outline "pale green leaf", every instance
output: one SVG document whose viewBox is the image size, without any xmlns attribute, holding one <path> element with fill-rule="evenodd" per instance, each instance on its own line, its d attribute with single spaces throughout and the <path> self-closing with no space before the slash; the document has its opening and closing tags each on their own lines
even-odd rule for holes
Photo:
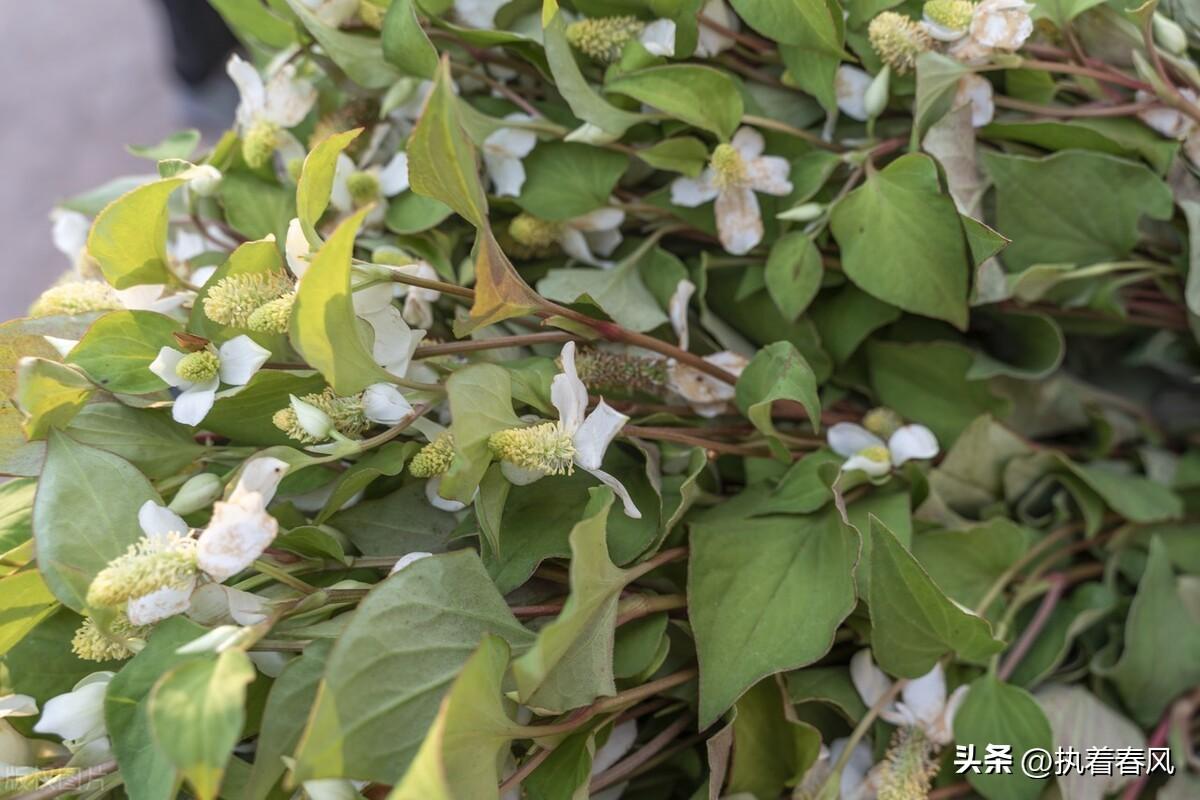
<svg viewBox="0 0 1200 800">
<path fill-rule="evenodd" d="M 773 452 L 780 456 L 786 453 L 786 448 L 777 438 L 772 417 L 772 408 L 775 401 L 786 400 L 799 403 L 804 409 L 814 429 L 820 429 L 821 407 L 817 391 L 817 380 L 810 366 L 796 348 L 790 342 L 777 342 L 759 350 L 737 379 L 735 399 L 738 407 L 756 427 L 770 438 Z"/>
<path fill-rule="evenodd" d="M 18 372 L 19 382 L 15 399 L 25 416 L 23 428 L 29 440 L 44 439 L 51 429 L 64 429 L 86 403 L 94 391 L 92 383 L 78 371 L 56 361 L 31 357 L 20 360 Z"/>
<path fill-rule="evenodd" d="M 104 208 L 95 219 L 87 240 L 87 251 L 99 264 L 107 281 L 119 290 L 141 284 L 168 283 L 170 279 L 166 248 L 169 196 L 185 181 L 179 177 L 147 183 L 122 195 Z"/>
<path fill-rule="evenodd" d="M 979 754 L 985 753 L 989 744 L 1000 743 L 1011 745 L 1014 767 L 1027 750 L 1037 748 L 1051 752 L 1054 742 L 1050 724 L 1037 701 L 1024 689 L 1000 682 L 991 674 L 976 679 L 970 686 L 965 699 L 953 719 L 955 743 L 961 745 L 973 745 Z M 1045 790 L 1044 779 L 1023 774 L 1022 770 L 1014 768 L 1010 773 L 967 772 L 967 781 L 988 800 L 1037 800 Z"/>
<path fill-rule="evenodd" d="M 67 357 L 68 362 L 82 369 L 100 386 L 114 393 L 133 394 L 148 394 L 166 389 L 165 383 L 149 369 L 162 347 L 178 348 L 178 343 L 172 335 L 183 330 L 178 322 L 164 315 L 148 311 L 113 311 L 98 319 Z"/>
<path fill-rule="evenodd" d="M 383 57 L 405 73 L 422 79 L 433 79 L 438 66 L 438 54 L 420 24 L 416 14 L 417 3 L 413 0 L 393 0 L 387 9 L 381 34 Z"/>
<path fill-rule="evenodd" d="M 305 227 L 310 243 L 316 244 L 315 227 L 328 207 L 334 179 L 338 157 L 361 133 L 360 127 L 348 131 L 328 135 L 305 156 L 296 190 L 296 205 L 298 218 Z"/>
<path fill-rule="evenodd" d="M 469 503 L 491 460 L 488 439 L 494 432 L 522 425 L 512 409 L 511 380 L 508 372 L 497 365 L 475 364 L 455 372 L 446 382 L 452 421 L 451 430 L 454 438 L 455 460 L 447 474 L 443 477 L 441 490 L 444 497 Z"/>
<path fill-rule="evenodd" d="M 802 314 L 816 296 L 824 274 L 822 258 L 820 252 L 807 234 L 799 232 L 791 232 L 782 237 L 772 245 L 765 269 L 765 279 L 767 290 L 778 308 L 789 321 L 793 321 Z"/>
<path fill-rule="evenodd" d="M 678 64 L 652 67 L 629 73 L 605 85 L 606 91 L 629 96 L 666 114 L 696 127 L 709 131 L 726 141 L 731 138 L 742 118 L 743 104 L 737 85 L 728 73 L 711 67 L 687 64 Z"/>
</svg>

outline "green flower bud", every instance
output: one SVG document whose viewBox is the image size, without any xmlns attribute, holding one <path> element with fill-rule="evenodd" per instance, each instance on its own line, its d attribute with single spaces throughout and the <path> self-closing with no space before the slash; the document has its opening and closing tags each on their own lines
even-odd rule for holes
<svg viewBox="0 0 1200 800">
<path fill-rule="evenodd" d="M 873 78 L 864 95 L 864 107 L 869 119 L 876 119 L 885 109 L 889 100 L 891 67 L 885 64 L 879 73 Z"/>
<path fill-rule="evenodd" d="M 882 60 L 900 74 L 905 74 L 913 68 L 919 55 L 929 50 L 932 44 L 930 36 L 917 22 L 897 12 L 885 11 L 874 18 L 869 25 L 868 32 L 870 43 Z"/>
<path fill-rule="evenodd" d="M 243 133 L 242 142 L 242 155 L 248 166 L 254 169 L 260 168 L 269 162 L 273 155 L 278 141 L 279 129 L 276 125 L 266 120 L 258 120 L 247 130 Z"/>
<path fill-rule="evenodd" d="M 178 491 L 168 506 L 171 510 L 181 515 L 186 515 L 207 507 L 221 497 L 223 490 L 223 483 L 214 473 L 200 473 L 188 479 Z"/>
<path fill-rule="evenodd" d="M 311 407 L 325 416 L 339 434 L 351 438 L 359 437 L 371 424 L 364 413 L 361 395 L 339 396 L 329 387 L 322 392 L 308 394 L 298 398 L 299 402 Z M 330 437 L 315 435 L 313 422 L 303 425 L 295 406 L 288 406 L 274 413 L 272 423 L 291 438 L 306 444 L 315 444 L 326 440 Z"/>
<path fill-rule="evenodd" d="M 569 475 L 573 473 L 575 448 L 572 438 L 558 422 L 547 422 L 528 427 L 503 430 L 492 434 L 488 441 L 489 448 L 497 459 L 508 462 L 522 469 L 541 472 L 547 475 Z"/>
<path fill-rule="evenodd" d="M 556 244 L 561 228 L 561 223 L 547 221 L 526 213 L 520 213 L 510 222 L 508 230 L 510 235 L 517 243 L 534 251 L 547 251 Z"/>
<path fill-rule="evenodd" d="M 1153 31 L 1155 42 L 1165 50 L 1175 55 L 1182 55 L 1186 53 L 1188 46 L 1188 38 L 1186 33 L 1180 25 L 1165 15 L 1155 12 L 1153 16 Z"/>
<path fill-rule="evenodd" d="M 890 408 L 882 407 L 876 407 L 867 412 L 864 416 L 862 421 L 863 425 L 868 431 L 885 440 L 889 437 L 904 424 L 902 417 Z"/>
<path fill-rule="evenodd" d="M 356 207 L 360 208 L 376 201 L 381 195 L 381 189 L 378 176 L 370 171 L 355 171 L 346 178 L 346 187 Z"/>
<path fill-rule="evenodd" d="M 790 221 L 801 222 L 808 222 L 817 219 L 825 213 L 826 205 L 816 202 L 808 202 L 799 205 L 777 214 L 777 218 Z"/>
<path fill-rule="evenodd" d="M 220 361 L 216 353 L 206 349 L 190 353 L 183 357 L 179 362 L 176 368 L 176 373 L 180 378 L 195 383 L 204 383 L 218 376 L 220 365 Z"/>
<path fill-rule="evenodd" d="M 566 36 L 571 46 L 583 53 L 596 62 L 603 64 L 610 64 L 619 60 L 625 44 L 639 36 L 646 24 L 631 15 L 615 16 L 583 19 L 567 25 Z"/>
<path fill-rule="evenodd" d="M 445 474 L 449 469 L 454 457 L 454 443 L 452 434 L 447 431 L 442 433 L 432 442 L 426 445 L 414 456 L 409 465 L 409 471 L 414 477 L 423 478 L 430 478 Z"/>
</svg>

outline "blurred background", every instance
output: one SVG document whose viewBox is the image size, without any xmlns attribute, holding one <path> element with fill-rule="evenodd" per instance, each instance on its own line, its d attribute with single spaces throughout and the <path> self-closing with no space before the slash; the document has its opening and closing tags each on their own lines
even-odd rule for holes
<svg viewBox="0 0 1200 800">
<path fill-rule="evenodd" d="M 154 173 L 154 164 L 126 153 L 127 144 L 153 144 L 176 130 L 199 127 L 210 144 L 232 117 L 237 93 L 224 76 L 223 63 L 233 41 L 205 0 L 56 0 L 52 2 L 24 3 L 0 15 L 0 204 L 0 222 L 4 227 L 4 247 L 0 262 L 0 321 L 23 315 L 34 298 L 70 267 L 70 261 L 53 247 L 49 214 L 55 203 L 121 175 Z"/>
</svg>

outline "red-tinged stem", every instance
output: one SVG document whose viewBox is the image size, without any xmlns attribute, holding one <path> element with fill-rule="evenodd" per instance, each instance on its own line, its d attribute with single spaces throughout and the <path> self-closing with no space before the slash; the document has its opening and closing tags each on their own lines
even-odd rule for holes
<svg viewBox="0 0 1200 800">
<path fill-rule="evenodd" d="M 1157 103 L 1153 101 L 1116 105 L 1089 105 L 1072 107 L 1062 106 L 1048 106 L 1031 103 L 1003 96 L 998 96 L 994 99 L 996 106 L 1017 110 L 1036 115 L 1053 117 L 1078 118 L 1117 117 L 1131 116 L 1154 107 Z"/>
<path fill-rule="evenodd" d="M 1153 91 L 1152 87 L 1147 83 L 1114 71 L 1106 70 L 1073 63 L 1061 63 L 1033 59 L 1021 61 L 1020 67 L 1024 69 L 1031 69 L 1057 73 L 1078 75 L 1136 90 Z"/>
<path fill-rule="evenodd" d="M 639 767 L 666 747 L 688 728 L 694 718 L 688 714 L 678 718 L 652 739 L 632 754 L 591 779 L 588 789 L 593 794 L 621 781 Z"/>
<path fill-rule="evenodd" d="M 414 358 L 420 359 L 438 356 L 512 347 L 564 343 L 570 341 L 584 341 L 575 335 L 564 332 L 544 332 L 537 333 L 495 337 L 484 339 L 449 342 L 420 346 L 415 351 Z"/>
<path fill-rule="evenodd" d="M 1061 599 L 1067 582 L 1061 574 L 1054 574 L 1046 578 L 1049 588 L 1030 623 L 1023 632 L 1021 637 L 1005 659 L 997 674 L 1000 680 L 1006 681 L 1029 651 L 1044 628 Z"/>
<path fill-rule="evenodd" d="M 1163 747 L 1167 741 L 1170 727 L 1173 704 L 1165 710 L 1161 719 L 1147 742 L 1147 747 Z M 1141 794 L 1151 775 L 1147 772 L 1141 775 L 1127 787 L 1120 800 L 1136 800 Z"/>
</svg>

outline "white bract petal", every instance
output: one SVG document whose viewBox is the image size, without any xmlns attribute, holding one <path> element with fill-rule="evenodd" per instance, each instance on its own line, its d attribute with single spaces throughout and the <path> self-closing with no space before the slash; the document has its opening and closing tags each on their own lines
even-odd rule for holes
<svg viewBox="0 0 1200 800">
<path fill-rule="evenodd" d="M 240 335 L 222 344 L 218 349 L 220 381 L 228 385 L 239 386 L 247 384 L 270 356 L 270 351 L 258 344 L 247 335 Z"/>
<path fill-rule="evenodd" d="M 273 499 L 279 485 L 289 468 L 288 462 L 272 457 L 257 457 L 246 463 L 228 501 L 241 504 L 258 504 L 265 507 Z"/>
<path fill-rule="evenodd" d="M 407 151 L 400 151 L 395 154 L 379 173 L 380 188 L 385 196 L 390 197 L 397 195 L 409 189 L 409 164 Z"/>
<path fill-rule="evenodd" d="M 789 178 L 791 166 L 786 159 L 776 156 L 762 156 L 748 161 L 746 165 L 751 188 L 755 191 L 777 196 L 783 196 L 791 193 L 793 186 Z"/>
<path fill-rule="evenodd" d="M 545 477 L 547 473 L 541 470 L 534 468 L 521 467 L 508 461 L 501 461 L 500 466 L 502 474 L 508 482 L 516 486 L 522 486 L 529 485 Z"/>
<path fill-rule="evenodd" d="M 1030 12 L 1035 6 L 1022 0 L 983 0 L 975 8 L 969 30 L 972 40 L 982 46 L 997 49 L 1013 51 L 1021 47 L 1033 31 L 1033 23 Z"/>
<path fill-rule="evenodd" d="M 187 354 L 172 348 L 163 346 L 156 357 L 149 366 L 150 371 L 170 386 L 174 388 L 179 388 L 187 386 L 189 382 L 179 377 L 177 373 L 178 364 Z"/>
<path fill-rule="evenodd" d="M 385 370 L 401 378 L 407 373 L 412 356 L 424 335 L 424 331 L 411 329 L 405 321 L 401 312 L 389 303 L 387 307 L 377 312 L 361 315 L 363 319 L 370 325 L 374 333 L 372 352 L 374 360 Z"/>
<path fill-rule="evenodd" d="M 945 676 L 940 664 L 936 664 L 929 672 L 922 676 L 909 680 L 901 691 L 902 701 L 924 730 L 928 730 L 941 716 L 945 708 L 947 698 Z"/>
<path fill-rule="evenodd" d="M 624 512 L 627 516 L 633 519 L 640 519 L 642 515 L 625 487 L 617 478 L 602 470 L 585 468 L 585 471 L 598 479 L 604 484 L 610 488 L 622 503 Z"/>
<path fill-rule="evenodd" d="M 871 457 L 875 454 L 860 453 L 849 457 L 842 465 L 843 471 L 860 471 L 873 478 L 885 476 L 890 472 L 893 466 L 890 460 L 885 455 L 882 459 Z"/>
<path fill-rule="evenodd" d="M 892 683 L 885 673 L 876 666 L 871 657 L 870 649 L 862 649 L 855 653 L 850 662 L 850 676 L 855 689 L 866 706 L 871 707 L 875 705 L 891 687 Z"/>
<path fill-rule="evenodd" d="M 671 57 L 675 56 L 676 24 L 672 19 L 659 19 L 646 25 L 639 37 L 640 41 L 647 51 L 653 55 Z"/>
<path fill-rule="evenodd" d="M 960 80 L 956 92 L 954 103 L 955 108 L 969 103 L 971 107 L 971 119 L 973 127 L 979 128 L 989 124 L 993 120 L 995 110 L 992 85 L 989 81 L 975 74 L 967 74 Z"/>
<path fill-rule="evenodd" d="M 412 413 L 413 409 L 411 405 L 398 388 L 390 384 L 384 383 L 370 385 L 363 393 L 363 410 L 366 417 L 373 422 L 385 425 L 395 425 Z"/>
<path fill-rule="evenodd" d="M 869 117 L 865 103 L 866 92 L 873 79 L 871 75 L 863 70 L 849 65 L 842 65 L 838 68 L 835 78 L 835 89 L 838 107 L 843 114 L 859 121 L 866 121 Z"/>
<path fill-rule="evenodd" d="M 215 397 L 219 384 L 219 379 L 215 377 L 205 383 L 188 385 L 175 399 L 172 409 L 173 419 L 181 424 L 192 426 L 200 424 L 212 408 L 215 402 Z"/>
<path fill-rule="evenodd" d="M 86 246 L 87 237 L 91 226 L 90 218 L 78 212 L 60 208 L 53 211 L 51 215 L 52 223 L 52 238 L 55 248 L 67 256 L 74 265 Z"/>
<path fill-rule="evenodd" d="M 735 43 L 733 39 L 724 33 L 709 27 L 701 23 L 698 27 L 697 42 L 694 55 L 699 58 L 709 58 L 733 47 Z M 725 29 L 737 32 L 740 27 L 738 18 L 723 0 L 707 0 L 701 11 L 703 16 Z"/>
<path fill-rule="evenodd" d="M 593 411 L 586 417 L 573 436 L 573 442 L 576 450 L 575 463 L 587 470 L 599 469 L 605 453 L 608 447 L 629 420 L 628 416 L 617 411 L 601 400 Z"/>
<path fill-rule="evenodd" d="M 486 170 L 496 196 L 503 197 L 516 197 L 520 195 L 526 178 L 526 173 L 521 159 L 513 156 L 495 153 L 485 150 L 483 154 Z"/>
<path fill-rule="evenodd" d="M 596 753 L 592 760 L 590 775 L 597 775 L 613 766 L 618 761 L 631 749 L 636 739 L 638 731 L 636 721 L 631 719 L 617 725 L 611 730 L 605 743 Z"/>
<path fill-rule="evenodd" d="M 688 403 L 698 415 L 712 417 L 720 414 L 735 395 L 734 387 L 686 364 L 671 362 L 668 368 L 668 383 L 671 389 Z M 744 355 L 730 351 L 721 351 L 703 357 L 704 360 L 735 376 L 740 375 L 749 361 Z"/>
<path fill-rule="evenodd" d="M 416 551 L 405 554 L 398 559 L 389 572 L 389 576 L 395 574 L 411 564 L 415 562 L 432 556 L 433 554 L 429 552 L 420 551 Z"/>
<path fill-rule="evenodd" d="M 10 694 L 0 698 L 0 719 L 11 717 L 21 717 L 37 715 L 38 709 L 35 698 L 22 694 Z"/>
<path fill-rule="evenodd" d="M 847 457 L 853 456 L 863 450 L 874 447 L 885 447 L 884 441 L 859 424 L 847 422 L 839 422 L 831 426 L 827 431 L 827 441 L 833 452 L 840 456 Z"/>
<path fill-rule="evenodd" d="M 165 586 L 147 594 L 128 600 L 126 606 L 126 614 L 130 622 L 135 626 L 149 625 L 179 614 L 184 613 L 188 610 L 196 579 L 192 577 L 186 581 L 172 586 Z"/>
<path fill-rule="evenodd" d="M 762 154 L 765 148 L 765 141 L 761 133 L 750 127 L 741 127 L 735 133 L 730 143 L 742 158 L 747 161 L 757 158 Z"/>
<path fill-rule="evenodd" d="M 240 127 L 248 129 L 263 113 L 266 106 L 266 97 L 265 86 L 256 68 L 235 53 L 230 58 L 227 64 L 227 73 L 238 89 L 240 100 L 236 110 L 236 118 Z"/>
<path fill-rule="evenodd" d="M 138 514 L 139 525 L 147 537 L 160 537 L 172 533 L 187 534 L 189 527 L 186 522 L 175 512 L 153 501 L 146 501 L 140 508 Z"/>
<path fill-rule="evenodd" d="M 588 397 L 586 387 L 579 378 L 575 364 L 576 343 L 572 340 L 564 345 L 561 352 L 562 372 L 555 375 L 551 384 L 551 401 L 559 413 L 560 422 L 564 430 L 573 436 L 583 423 L 586 412 Z"/>
<path fill-rule="evenodd" d="M 214 506 L 213 515 L 207 528 L 200 534 L 197 547 L 197 565 L 215 581 L 221 582 L 249 567 L 272 542 L 278 531 L 278 523 L 265 509 L 265 505 L 253 503 L 218 502 Z"/>
<path fill-rule="evenodd" d="M 674 179 L 670 186 L 671 200 L 672 204 L 688 208 L 697 207 L 713 200 L 718 196 L 718 190 L 713 183 L 714 174 L 711 168 L 707 168 L 699 179 L 684 177 Z"/>
<path fill-rule="evenodd" d="M 53 697 L 44 704 L 41 717 L 33 727 L 34 732 L 60 736 L 73 749 L 92 740 L 106 736 L 103 705 L 108 684 L 114 673 L 110 672 L 97 672 L 88 676 L 75 685 L 72 691 Z"/>
<path fill-rule="evenodd" d="M 744 255 L 754 248 L 762 240 L 764 231 L 759 204 L 753 190 L 747 186 L 734 186 L 722 189 L 716 198 L 714 210 L 720 241 L 727 252 L 733 255 Z"/>
<path fill-rule="evenodd" d="M 268 78 L 265 88 L 265 106 L 262 113 L 264 118 L 282 128 L 291 128 L 303 121 L 317 100 L 317 89 L 306 80 L 296 78 L 295 64 L 287 63 Z"/>
<path fill-rule="evenodd" d="M 345 214 L 354 211 L 355 207 L 354 200 L 349 189 L 349 179 L 352 174 L 357 171 L 357 167 L 351 158 L 343 152 L 338 155 L 335 163 L 334 176 L 330 191 L 330 204 L 337 210 Z"/>
<path fill-rule="evenodd" d="M 668 316 L 673 329 L 676 335 L 680 349 L 687 350 L 689 345 L 688 309 L 691 298 L 696 290 L 695 284 L 687 279 L 681 279 L 668 302 Z"/>
<path fill-rule="evenodd" d="M 898 466 L 910 460 L 929 459 L 933 458 L 939 453 L 939 446 L 936 437 L 927 427 L 917 424 L 903 426 L 895 431 L 890 438 L 887 445 L 892 463 Z"/>
<path fill-rule="evenodd" d="M 285 254 L 288 267 L 297 279 L 301 278 L 308 269 L 311 247 L 304 233 L 299 218 L 293 218 L 289 223 L 285 241 Z"/>
</svg>

